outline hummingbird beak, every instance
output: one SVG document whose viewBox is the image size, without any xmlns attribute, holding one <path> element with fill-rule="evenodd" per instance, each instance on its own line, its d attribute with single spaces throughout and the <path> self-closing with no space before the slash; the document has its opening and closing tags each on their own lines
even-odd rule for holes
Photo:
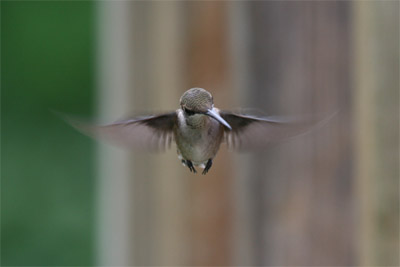
<svg viewBox="0 0 400 267">
<path fill-rule="evenodd" d="M 210 109 L 204 114 L 207 115 L 213 118 L 222 124 L 230 130 L 232 130 L 232 128 L 218 113 L 212 109 Z"/>
</svg>

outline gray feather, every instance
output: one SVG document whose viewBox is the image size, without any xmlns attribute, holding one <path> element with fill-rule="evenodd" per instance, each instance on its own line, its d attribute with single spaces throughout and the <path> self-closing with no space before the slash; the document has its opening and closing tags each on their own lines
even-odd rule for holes
<svg viewBox="0 0 400 267">
<path fill-rule="evenodd" d="M 143 150 L 154 152 L 160 152 L 170 147 L 170 145 L 173 140 L 173 130 L 176 120 L 176 112 L 169 113 L 151 116 L 139 117 L 126 120 L 118 121 L 108 125 L 98 125 L 86 123 L 80 120 L 73 119 L 68 116 L 62 116 L 66 121 L 81 132 L 92 137 L 107 141 L 118 146 L 125 148 Z"/>
<path fill-rule="evenodd" d="M 285 117 L 260 117 L 249 115 L 234 113 L 227 111 L 221 111 L 220 114 L 232 127 L 232 131 L 225 131 L 224 136 L 224 140 L 230 148 L 240 151 L 262 149 L 272 143 L 289 139 L 293 137 L 308 133 L 312 130 L 322 126 L 330 120 L 337 112 L 331 114 L 323 119 L 318 120 L 314 118 L 300 119 L 292 119 Z"/>
</svg>

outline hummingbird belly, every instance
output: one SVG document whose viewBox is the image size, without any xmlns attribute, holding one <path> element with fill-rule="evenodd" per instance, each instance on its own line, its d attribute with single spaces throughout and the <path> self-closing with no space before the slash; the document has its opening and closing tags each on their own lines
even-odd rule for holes
<svg viewBox="0 0 400 267">
<path fill-rule="evenodd" d="M 204 116 L 205 123 L 201 127 L 195 128 L 188 126 L 185 122 L 179 123 L 177 128 L 175 131 L 175 140 L 177 145 L 178 155 L 181 159 L 190 160 L 193 164 L 197 166 L 205 164 L 208 160 L 213 158 L 216 154 L 219 148 L 223 135 L 223 130 L 222 126 L 218 122 L 214 120 Z"/>
</svg>

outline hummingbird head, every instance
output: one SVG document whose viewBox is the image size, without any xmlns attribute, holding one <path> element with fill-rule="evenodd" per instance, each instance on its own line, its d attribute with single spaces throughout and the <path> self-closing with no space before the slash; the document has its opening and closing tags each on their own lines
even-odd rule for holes
<svg viewBox="0 0 400 267">
<path fill-rule="evenodd" d="M 213 108 L 213 98 L 211 94 L 207 91 L 205 89 L 199 88 L 192 88 L 188 90 L 181 96 L 180 101 L 180 105 L 182 109 L 183 110 L 189 115 L 198 113 L 203 114 L 207 112 L 209 110 Z"/>
<path fill-rule="evenodd" d="M 216 120 L 222 124 L 231 131 L 232 127 L 220 116 L 218 111 L 214 108 L 213 97 L 209 92 L 202 88 L 191 88 L 182 95 L 180 99 L 180 105 L 186 117 L 189 118 L 193 115 L 198 114 L 206 115 Z"/>
</svg>

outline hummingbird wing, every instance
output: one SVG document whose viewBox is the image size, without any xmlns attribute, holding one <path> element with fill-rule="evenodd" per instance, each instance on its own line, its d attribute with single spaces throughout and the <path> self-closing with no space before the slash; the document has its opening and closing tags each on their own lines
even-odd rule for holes
<svg viewBox="0 0 400 267">
<path fill-rule="evenodd" d="M 106 125 L 97 125 L 89 124 L 63 116 L 73 127 L 92 137 L 102 139 L 110 142 L 116 145 L 126 148 L 130 148 L 144 150 L 155 152 L 163 151 L 170 146 L 173 139 L 173 130 L 177 117 L 176 112 L 171 112 L 171 113 L 149 116 L 140 117 L 119 121 Z"/>
<path fill-rule="evenodd" d="M 264 117 L 248 115 L 226 111 L 220 111 L 221 117 L 227 121 L 231 126 L 233 130 L 224 129 L 224 139 L 228 146 L 229 147 L 239 151 L 251 150 L 264 148 L 269 144 L 291 138 L 308 132 L 324 124 L 336 114 L 336 112 L 329 116 L 321 120 L 311 119 L 304 120 L 281 117 Z"/>
</svg>

